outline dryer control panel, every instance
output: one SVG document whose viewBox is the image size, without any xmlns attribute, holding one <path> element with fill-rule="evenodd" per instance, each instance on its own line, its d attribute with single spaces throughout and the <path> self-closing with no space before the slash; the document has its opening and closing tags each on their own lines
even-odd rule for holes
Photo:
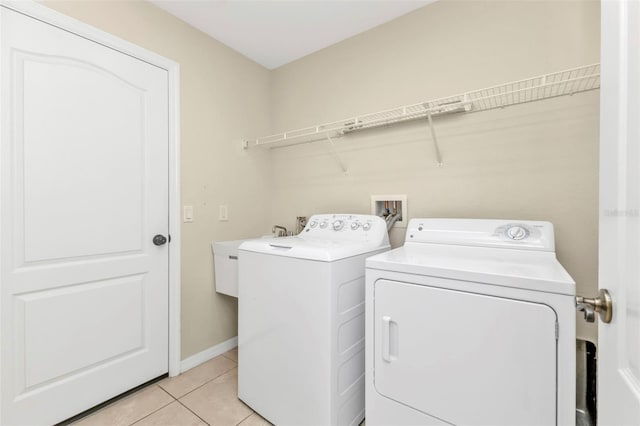
<svg viewBox="0 0 640 426">
<path fill-rule="evenodd" d="M 467 219 L 426 219 L 412 219 L 407 229 L 405 243 L 426 243 L 456 245 L 464 245 L 486 247 L 495 247 L 547 251 L 555 252 L 554 233 L 553 226 L 550 222 L 536 221 L 507 220 Z"/>
</svg>

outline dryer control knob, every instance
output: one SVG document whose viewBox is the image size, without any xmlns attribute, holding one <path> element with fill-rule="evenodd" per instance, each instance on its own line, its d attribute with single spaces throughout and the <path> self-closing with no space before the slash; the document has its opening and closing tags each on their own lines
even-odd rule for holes
<svg viewBox="0 0 640 426">
<path fill-rule="evenodd" d="M 522 240 L 526 238 L 529 234 L 528 230 L 526 228 L 519 226 L 513 226 L 509 228 L 508 228 L 506 232 L 507 237 L 508 237 L 513 240 Z"/>
<path fill-rule="evenodd" d="M 312 220 L 309 224 L 310 228 L 315 228 L 318 224 L 318 222 L 314 220 L 313 222 Z"/>
<path fill-rule="evenodd" d="M 328 221 L 324 220 L 326 221 L 321 222 L 320 224 L 320 228 L 324 229 L 325 228 L 328 226 Z"/>
<path fill-rule="evenodd" d="M 344 221 L 342 220 L 335 220 L 332 225 L 334 230 L 337 231 L 341 230 L 344 226 Z"/>
<path fill-rule="evenodd" d="M 367 222 L 363 224 L 362 223 L 362 227 L 364 231 L 367 231 L 371 229 L 371 222 Z"/>
<path fill-rule="evenodd" d="M 356 230 L 360 227 L 360 223 L 358 222 L 352 222 L 350 226 L 351 230 Z"/>
</svg>

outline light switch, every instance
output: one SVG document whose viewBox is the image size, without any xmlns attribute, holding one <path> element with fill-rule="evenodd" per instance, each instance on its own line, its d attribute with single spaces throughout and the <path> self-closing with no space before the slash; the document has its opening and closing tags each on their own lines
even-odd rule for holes
<svg viewBox="0 0 640 426">
<path fill-rule="evenodd" d="M 219 220 L 222 221 L 228 221 L 228 209 L 227 205 L 220 205 L 219 208 Z"/>
<path fill-rule="evenodd" d="M 183 221 L 186 223 L 192 223 L 193 221 L 193 206 L 189 205 L 185 205 L 183 209 Z"/>
</svg>

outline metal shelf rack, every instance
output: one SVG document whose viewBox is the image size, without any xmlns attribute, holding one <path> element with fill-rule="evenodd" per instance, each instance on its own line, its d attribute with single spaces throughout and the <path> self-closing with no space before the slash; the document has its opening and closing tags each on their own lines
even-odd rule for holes
<svg viewBox="0 0 640 426">
<path fill-rule="evenodd" d="M 477 112 L 531 102 L 598 89 L 600 85 L 600 64 L 596 63 L 495 86 L 388 110 L 276 134 L 244 141 L 244 147 L 249 149 L 250 146 L 272 148 L 281 147 L 323 140 L 329 141 L 333 153 L 342 168 L 346 173 L 346 168 L 335 151 L 333 139 L 361 130 L 426 118 L 428 120 L 439 167 L 442 163 L 432 118 L 445 114 Z"/>
</svg>

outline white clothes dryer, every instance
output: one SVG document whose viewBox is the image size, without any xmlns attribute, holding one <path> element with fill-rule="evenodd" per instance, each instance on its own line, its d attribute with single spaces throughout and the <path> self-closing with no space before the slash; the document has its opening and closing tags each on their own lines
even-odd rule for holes
<svg viewBox="0 0 640 426">
<path fill-rule="evenodd" d="M 364 342 L 365 258 L 390 249 L 385 220 L 376 216 L 327 214 L 312 216 L 299 236 L 248 241 L 239 246 L 239 365 L 238 390 L 239 398 L 272 423 L 278 425 L 358 425 L 364 416 Z"/>
<path fill-rule="evenodd" d="M 547 222 L 450 219 L 412 219 L 408 226 L 404 246 L 369 258 L 366 262 L 366 425 L 547 425 L 575 423 L 575 283 L 556 259 L 553 226 Z"/>
</svg>

